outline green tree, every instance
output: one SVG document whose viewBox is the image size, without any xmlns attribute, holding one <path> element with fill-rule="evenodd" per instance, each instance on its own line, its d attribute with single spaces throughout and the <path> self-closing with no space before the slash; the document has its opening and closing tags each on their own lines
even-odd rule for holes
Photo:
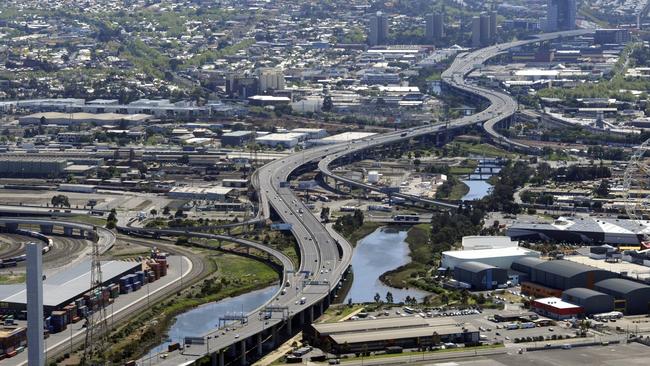
<svg viewBox="0 0 650 366">
<path fill-rule="evenodd" d="M 330 212 L 330 208 L 328 207 L 323 207 L 320 214 L 320 217 L 322 221 L 327 222 L 329 221 Z"/>
<path fill-rule="evenodd" d="M 374 297 L 374 301 L 377 303 L 379 303 L 381 301 L 381 297 L 379 293 L 376 293 Z"/>
<path fill-rule="evenodd" d="M 606 197 L 609 195 L 610 189 L 610 185 L 608 180 L 607 179 L 603 179 L 600 183 L 594 190 L 594 194 L 598 197 Z"/>
<path fill-rule="evenodd" d="M 445 304 L 446 305 L 448 305 L 450 300 L 449 297 L 446 292 L 442 294 L 441 293 L 440 298 L 441 302 Z"/>
<path fill-rule="evenodd" d="M 388 304 L 392 304 L 394 300 L 393 295 L 389 290 L 386 294 L 386 301 Z"/>
<path fill-rule="evenodd" d="M 329 96 L 325 96 L 323 100 L 322 110 L 326 112 L 328 112 L 332 110 L 333 108 L 333 104 L 332 97 L 328 95 Z"/>
<path fill-rule="evenodd" d="M 52 206 L 57 207 L 70 207 L 69 198 L 65 195 L 56 195 L 52 197 L 51 202 Z"/>
</svg>

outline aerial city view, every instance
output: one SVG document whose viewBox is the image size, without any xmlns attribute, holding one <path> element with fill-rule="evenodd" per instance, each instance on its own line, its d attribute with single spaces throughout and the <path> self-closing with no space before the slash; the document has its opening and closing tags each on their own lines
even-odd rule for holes
<svg viewBox="0 0 650 366">
<path fill-rule="evenodd" d="M 145 365 L 275 366 L 296 363 L 314 365 L 539 366 L 648 365 L 650 354 L 650 0 L 87 0 L 0 0 L 0 366 Z"/>
</svg>

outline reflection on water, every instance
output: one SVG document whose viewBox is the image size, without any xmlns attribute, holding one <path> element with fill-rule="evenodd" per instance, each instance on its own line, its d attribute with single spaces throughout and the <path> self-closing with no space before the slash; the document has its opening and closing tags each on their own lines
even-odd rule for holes
<svg viewBox="0 0 650 366">
<path fill-rule="evenodd" d="M 397 230 L 389 228 L 380 228 L 358 242 L 352 257 L 352 268 L 354 272 L 354 281 L 345 301 L 351 298 L 353 302 L 373 302 L 375 294 L 379 293 L 385 302 L 385 294 L 389 291 L 393 294 L 394 302 L 402 302 L 407 295 L 422 300 L 428 293 L 414 288 L 406 290 L 394 288 L 384 285 L 379 279 L 380 275 L 388 271 L 410 262 L 408 245 L 405 241 L 407 234 L 407 230 Z"/>
<path fill-rule="evenodd" d="M 182 343 L 185 337 L 200 337 L 218 326 L 219 321 L 219 317 L 227 314 L 240 313 L 247 313 L 259 307 L 269 300 L 278 290 L 278 285 L 274 285 L 266 288 L 219 301 L 202 305 L 177 316 L 175 321 L 168 333 L 169 339 L 151 351 L 149 355 L 155 354 L 167 349 L 168 344 L 179 342 Z"/>
<path fill-rule="evenodd" d="M 492 185 L 483 180 L 463 180 L 462 182 L 466 184 L 469 188 L 468 193 L 464 196 L 462 198 L 463 201 L 477 200 L 487 196 L 490 192 Z"/>
</svg>

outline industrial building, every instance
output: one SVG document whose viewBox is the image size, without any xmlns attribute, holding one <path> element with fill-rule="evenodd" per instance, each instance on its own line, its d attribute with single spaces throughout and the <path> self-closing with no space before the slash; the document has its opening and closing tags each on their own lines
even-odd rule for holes
<svg viewBox="0 0 650 366">
<path fill-rule="evenodd" d="M 569 289 L 563 292 L 562 297 L 563 301 L 577 305 L 583 308 L 585 314 L 589 315 L 609 312 L 614 310 L 614 298 L 607 294 L 586 288 L 578 288 Z"/>
<path fill-rule="evenodd" d="M 301 133 L 290 132 L 288 133 L 274 133 L 259 137 L 255 139 L 256 143 L 273 147 L 280 146 L 286 148 L 291 148 L 295 146 L 306 138 L 307 134 Z"/>
<path fill-rule="evenodd" d="M 51 157 L 29 156 L 0 156 L 0 174 L 4 177 L 39 178 L 55 178 L 60 177 L 65 174 L 68 163 L 67 159 L 63 158 Z"/>
<path fill-rule="evenodd" d="M 576 318 L 585 312 L 581 306 L 566 302 L 559 298 L 555 297 L 547 297 L 549 298 L 544 298 L 533 300 L 531 304 L 531 309 L 540 315 L 560 320 L 572 318 Z"/>
<path fill-rule="evenodd" d="M 82 296 L 90 290 L 90 282 L 91 269 L 90 260 L 81 263 L 46 278 L 43 282 L 43 303 L 45 317 L 53 311 L 59 310 Z M 18 318 L 24 318 L 26 314 L 26 287 L 24 283 L 15 285 L 0 285 L 0 314 L 12 314 Z M 120 277 L 137 272 L 142 269 L 142 264 L 138 262 L 112 261 L 105 261 L 100 264 L 105 285 L 116 282 Z"/>
<path fill-rule="evenodd" d="M 501 268 L 478 262 L 469 261 L 456 264 L 454 271 L 454 280 L 470 285 L 472 290 L 491 290 L 507 283 L 508 279 L 508 273 L 507 269 Z"/>
<path fill-rule="evenodd" d="M 118 125 L 125 124 L 129 126 L 141 125 L 152 119 L 153 115 L 143 114 L 129 114 L 107 113 L 87 113 L 83 112 L 77 113 L 43 112 L 41 113 L 36 113 L 24 116 L 18 118 L 20 125 L 36 125 L 40 124 L 47 125 L 60 125 L 64 126 L 77 125 L 83 123 L 87 123 L 100 126 L 109 125 L 113 126 Z"/>
<path fill-rule="evenodd" d="M 218 201 L 223 202 L 236 198 L 239 194 L 236 190 L 230 187 L 213 186 L 211 187 L 175 187 L 170 190 L 168 194 L 169 197 L 177 199 L 196 200 Z"/>
<path fill-rule="evenodd" d="M 641 234 L 650 230 L 650 222 L 645 221 L 640 223 L 633 220 L 582 217 L 578 219 L 559 218 L 552 223 L 515 223 L 507 229 L 506 235 L 515 240 L 571 242 L 576 243 L 596 245 L 600 244 L 623 245 L 639 245 Z"/>
<path fill-rule="evenodd" d="M 506 247 L 504 248 L 472 250 L 450 251 L 446 251 L 442 253 L 442 258 L 441 267 L 449 269 L 453 269 L 458 264 L 464 262 L 478 262 L 497 267 L 508 269 L 514 260 L 525 257 L 533 257 L 538 258 L 540 253 L 532 250 L 520 247 Z"/>
<path fill-rule="evenodd" d="M 325 129 L 317 128 L 296 128 L 291 130 L 291 132 L 305 134 L 307 139 L 319 139 L 327 137 L 328 135 L 327 131 Z"/>
<path fill-rule="evenodd" d="M 535 265 L 532 269 L 530 278 L 532 282 L 548 287 L 561 290 L 566 290 L 571 288 L 580 287 L 593 288 L 596 282 L 611 278 L 617 277 L 616 273 L 590 266 L 565 260 L 551 260 Z"/>
<path fill-rule="evenodd" d="M 252 141 L 253 137 L 253 131 L 232 131 L 234 132 L 224 133 L 221 137 L 221 146 L 241 146 Z"/>
<path fill-rule="evenodd" d="M 518 247 L 518 242 L 513 240 L 507 236 L 466 236 L 462 238 L 462 250 L 473 250 L 490 249 L 505 248 Z M 446 175 L 445 178 L 446 181 Z"/>
<path fill-rule="evenodd" d="M 450 342 L 470 345 L 479 344 L 479 330 L 472 326 L 458 326 L 454 320 L 450 318 L 427 319 L 419 317 L 395 318 L 375 319 L 329 323 L 313 323 L 304 332 L 305 338 L 309 340 L 310 344 L 319 345 L 326 343 L 331 344 L 332 352 L 338 354 L 365 351 L 371 352 L 384 350 L 388 347 L 395 346 L 406 348 L 427 347 Z"/>
<path fill-rule="evenodd" d="M 345 132 L 342 133 L 326 137 L 319 140 L 309 141 L 313 144 L 318 145 L 335 144 L 343 142 L 349 142 L 357 140 L 376 135 L 376 133 L 368 132 Z"/>
<path fill-rule="evenodd" d="M 611 278 L 594 283 L 594 290 L 611 295 L 614 299 L 614 306 L 615 310 L 620 311 L 626 314 L 631 315 L 646 314 L 650 313 L 650 286 L 638 283 L 630 280 L 618 278 Z"/>
</svg>

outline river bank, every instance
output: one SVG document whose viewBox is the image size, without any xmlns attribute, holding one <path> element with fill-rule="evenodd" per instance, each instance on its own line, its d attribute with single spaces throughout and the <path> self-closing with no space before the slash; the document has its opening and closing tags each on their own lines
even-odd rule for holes
<svg viewBox="0 0 650 366">
<path fill-rule="evenodd" d="M 140 314 L 134 319 L 113 331 L 109 338 L 113 342 L 107 357 L 114 362 L 118 362 L 141 357 L 165 340 L 177 317 L 202 305 L 234 297 L 267 287 L 272 284 L 278 282 L 278 272 L 267 264 L 260 261 L 231 254 L 219 253 L 204 251 L 205 256 L 209 258 L 208 264 L 212 266 L 211 275 L 196 284 L 181 291 L 174 296 L 152 305 L 150 309 Z"/>
</svg>

